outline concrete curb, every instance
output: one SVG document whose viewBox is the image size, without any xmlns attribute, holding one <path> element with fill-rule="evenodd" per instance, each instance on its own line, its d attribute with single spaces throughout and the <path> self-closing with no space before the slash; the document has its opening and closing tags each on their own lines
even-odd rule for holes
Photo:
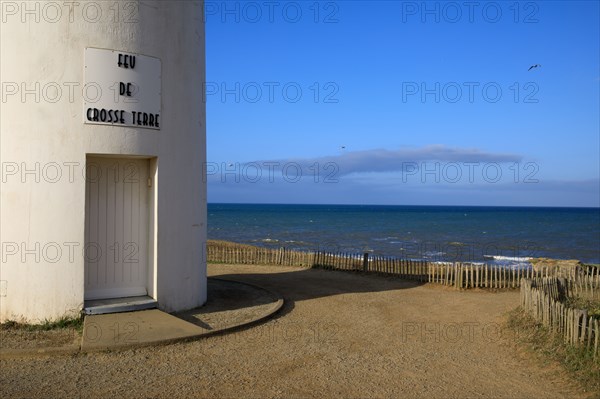
<svg viewBox="0 0 600 399">
<path fill-rule="evenodd" d="M 239 281 L 215 277 L 209 279 L 238 284 L 246 285 L 255 289 L 265 291 L 276 300 L 269 309 L 261 314 L 249 320 L 219 329 L 207 331 L 198 334 L 188 335 L 178 337 L 148 341 L 99 346 L 91 348 L 83 349 L 81 344 L 74 344 L 69 346 L 29 349 L 0 349 L 0 360 L 13 359 L 28 357 L 59 356 L 70 356 L 85 353 L 104 352 L 121 351 L 152 346 L 160 346 L 178 343 L 190 342 L 205 338 L 222 335 L 245 329 L 262 323 L 276 315 L 284 305 L 284 300 L 282 296 L 277 293 L 257 285 Z M 79 340 L 83 341 L 83 334 Z"/>
</svg>

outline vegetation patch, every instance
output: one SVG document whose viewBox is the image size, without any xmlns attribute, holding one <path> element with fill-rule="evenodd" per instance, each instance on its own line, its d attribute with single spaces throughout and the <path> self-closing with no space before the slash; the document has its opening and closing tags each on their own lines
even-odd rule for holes
<svg viewBox="0 0 600 399">
<path fill-rule="evenodd" d="M 566 299 L 565 304 L 572 308 L 580 309 L 588 311 L 588 316 L 591 316 L 595 318 L 600 319 L 600 299 L 590 299 L 579 297 L 570 297 Z"/>
<path fill-rule="evenodd" d="M 251 245 L 238 243 L 234 242 L 219 240 L 208 240 L 207 242 L 207 246 L 210 246 L 214 248 L 219 248 L 219 249 L 223 248 L 230 249 L 241 249 L 239 250 L 248 249 L 258 249 L 261 247 Z"/>
<path fill-rule="evenodd" d="M 600 398 L 600 357 L 594 358 L 593 353 L 588 348 L 566 344 L 561 336 L 553 332 L 538 322 L 519 307 L 509 313 L 507 324 L 508 328 L 512 331 L 517 341 L 535 354 L 538 359 L 545 363 L 550 360 L 556 361 L 561 364 L 574 380 L 578 381 L 586 391 Z"/>
<path fill-rule="evenodd" d="M 64 329 L 73 329 L 81 333 L 83 329 L 84 316 L 75 318 L 71 317 L 65 317 L 55 320 L 46 320 L 40 324 L 34 324 L 22 323 L 10 320 L 0 324 L 0 331 L 28 331 L 32 332 L 43 331 L 48 331 Z"/>
</svg>

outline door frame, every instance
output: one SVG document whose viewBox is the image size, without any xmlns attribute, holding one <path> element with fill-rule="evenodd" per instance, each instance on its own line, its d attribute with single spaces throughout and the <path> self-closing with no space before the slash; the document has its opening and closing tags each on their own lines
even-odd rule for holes
<svg viewBox="0 0 600 399">
<path fill-rule="evenodd" d="M 122 154 L 108 154 L 86 153 L 84 173 L 84 198 L 87 198 L 86 193 L 88 187 L 86 175 L 87 167 L 90 158 L 100 158 L 126 160 L 126 159 L 139 160 L 148 160 L 148 174 L 151 186 L 148 192 L 148 203 L 147 226 L 148 230 L 147 245 L 146 286 L 147 296 L 157 300 L 157 271 L 158 249 L 158 182 L 158 157 L 154 156 L 149 156 Z M 84 211 L 83 246 L 85 249 L 87 214 L 87 200 L 84 200 Z M 84 280 L 82 281 L 84 294 L 84 300 L 88 300 L 85 296 L 86 287 L 84 270 Z M 84 255 L 83 266 L 85 268 L 86 263 Z"/>
</svg>

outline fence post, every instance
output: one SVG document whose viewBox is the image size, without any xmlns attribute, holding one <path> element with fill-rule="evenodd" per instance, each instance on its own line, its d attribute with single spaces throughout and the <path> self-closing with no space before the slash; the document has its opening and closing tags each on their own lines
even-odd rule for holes
<svg viewBox="0 0 600 399">
<path fill-rule="evenodd" d="M 366 251 L 363 256 L 363 271 L 366 272 L 368 271 L 368 259 L 369 255 Z"/>
</svg>

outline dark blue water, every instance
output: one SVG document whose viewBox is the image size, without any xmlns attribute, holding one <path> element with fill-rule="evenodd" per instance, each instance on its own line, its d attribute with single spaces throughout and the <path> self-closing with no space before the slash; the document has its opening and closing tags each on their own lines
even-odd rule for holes
<svg viewBox="0 0 600 399">
<path fill-rule="evenodd" d="M 545 257 L 561 259 L 576 259 L 590 263 L 600 263 L 600 208 L 469 207 L 449 206 L 380 206 L 334 205 L 224 204 L 208 204 L 208 239 L 219 239 L 274 248 L 283 247 L 292 249 L 334 251 L 353 253 L 369 252 L 374 254 L 412 259 L 425 259 L 435 261 L 464 261 L 515 264 L 528 257 Z"/>
</svg>

